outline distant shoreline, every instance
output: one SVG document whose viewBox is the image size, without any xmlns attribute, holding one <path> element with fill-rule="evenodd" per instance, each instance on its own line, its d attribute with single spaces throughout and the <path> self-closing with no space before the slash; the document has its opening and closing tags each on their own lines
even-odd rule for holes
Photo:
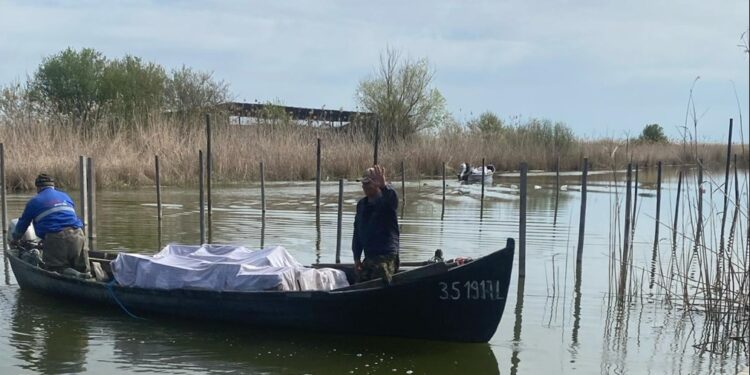
<svg viewBox="0 0 750 375">
<path fill-rule="evenodd" d="M 198 168 L 198 149 L 206 150 L 205 127 L 199 124 L 190 125 L 167 119 L 125 130 L 113 130 L 101 127 L 85 132 L 70 126 L 48 124 L 34 121 L 10 124 L 0 127 L 0 142 L 4 143 L 6 183 L 9 191 L 32 190 L 35 175 L 42 172 L 54 175 L 62 187 L 78 187 L 78 155 L 93 157 L 96 168 L 97 186 L 104 188 L 123 188 L 155 185 L 154 156 L 159 154 L 161 167 L 161 183 L 166 186 L 187 186 L 197 184 Z M 264 161 L 266 181 L 314 181 L 316 170 L 316 138 L 320 138 L 322 146 L 321 165 L 322 179 L 357 178 L 373 161 L 373 146 L 368 137 L 360 133 L 335 132 L 325 128 L 301 126 L 283 127 L 229 125 L 227 121 L 217 121 L 212 130 L 213 182 L 219 184 L 260 180 L 259 162 Z M 554 172 L 558 154 L 545 139 L 515 135 L 483 135 L 467 132 L 458 133 L 446 130 L 431 134 L 418 135 L 407 141 L 381 141 L 379 149 L 380 162 L 394 180 L 399 176 L 402 160 L 408 180 L 420 176 L 440 176 L 445 161 L 447 178 L 454 179 L 459 165 L 464 162 L 479 166 L 483 158 L 503 173 L 517 171 L 520 162 L 527 162 L 530 170 Z M 666 165 L 696 165 L 696 151 L 707 168 L 723 168 L 726 156 L 726 144 L 688 144 L 676 143 L 652 144 L 610 139 L 588 140 L 573 139 L 559 151 L 560 172 L 580 171 L 583 158 L 588 157 L 590 171 L 624 169 L 630 158 L 641 167 L 655 166 L 659 160 Z M 732 153 L 737 154 L 739 168 L 747 168 L 744 146 L 734 143 Z"/>
</svg>

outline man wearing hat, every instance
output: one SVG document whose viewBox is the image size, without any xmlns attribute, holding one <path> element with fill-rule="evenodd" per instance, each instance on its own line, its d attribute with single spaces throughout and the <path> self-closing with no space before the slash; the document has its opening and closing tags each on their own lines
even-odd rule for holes
<svg viewBox="0 0 750 375">
<path fill-rule="evenodd" d="M 397 271 L 399 263 L 399 239 L 400 235 L 397 216 L 398 202 L 398 195 L 391 185 L 386 183 L 384 167 L 377 165 L 367 169 L 361 181 L 363 192 L 367 195 L 358 202 L 356 212 L 352 244 L 355 266 L 359 282 L 382 277 L 386 283 L 390 283 L 393 274 Z M 364 251 L 364 260 L 360 259 Z"/>
<path fill-rule="evenodd" d="M 54 180 L 50 175 L 40 174 L 35 181 L 38 194 L 28 201 L 12 235 L 14 239 L 21 238 L 32 221 L 37 236 L 43 239 L 43 260 L 47 269 L 58 272 L 71 268 L 82 273 L 89 273 L 89 263 L 88 254 L 84 247 L 85 240 L 82 221 L 77 217 L 73 201 L 66 193 L 56 190 Z"/>
</svg>

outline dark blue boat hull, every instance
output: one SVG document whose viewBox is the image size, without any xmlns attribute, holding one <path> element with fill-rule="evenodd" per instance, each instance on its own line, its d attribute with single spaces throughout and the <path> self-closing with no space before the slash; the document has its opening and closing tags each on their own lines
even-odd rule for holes
<svg viewBox="0 0 750 375">
<path fill-rule="evenodd" d="M 80 300 L 95 304 L 117 304 L 116 299 L 134 314 L 157 314 L 215 321 L 222 321 L 251 326 L 276 327 L 353 334 L 405 337 L 462 342 L 487 342 L 495 333 L 504 310 L 513 265 L 514 241 L 509 239 L 506 248 L 444 272 L 389 286 L 335 291 L 300 291 L 222 292 L 202 290 L 161 290 L 124 287 L 97 282 L 70 278 L 38 268 L 22 261 L 12 252 L 7 252 L 14 273 L 20 287 L 56 296 Z"/>
</svg>

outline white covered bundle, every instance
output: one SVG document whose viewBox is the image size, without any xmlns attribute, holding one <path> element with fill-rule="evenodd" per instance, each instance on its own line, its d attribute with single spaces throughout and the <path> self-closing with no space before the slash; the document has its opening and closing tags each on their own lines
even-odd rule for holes
<svg viewBox="0 0 750 375">
<path fill-rule="evenodd" d="M 270 247 L 259 250 L 251 250 L 241 246 L 208 244 L 203 246 L 170 244 L 153 256 L 129 253 L 120 253 L 112 263 L 112 267 L 115 279 L 120 285 L 145 288 L 166 289 L 177 289 L 190 288 L 223 291 L 250 291 L 273 290 L 285 291 L 304 290 L 329 290 L 344 287 L 349 285 L 344 272 L 336 269 L 328 268 L 317 269 L 304 267 L 284 248 L 280 246 Z"/>
</svg>

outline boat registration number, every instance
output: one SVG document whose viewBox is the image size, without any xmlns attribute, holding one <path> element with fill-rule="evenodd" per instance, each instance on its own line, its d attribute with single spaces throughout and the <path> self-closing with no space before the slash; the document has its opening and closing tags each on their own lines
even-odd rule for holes
<svg viewBox="0 0 750 375">
<path fill-rule="evenodd" d="M 440 293 L 439 298 L 442 300 L 457 300 L 461 299 L 472 300 L 500 300 L 505 298 L 501 295 L 500 280 L 471 280 L 463 282 L 457 281 L 448 283 L 444 282 L 439 282 Z"/>
</svg>

